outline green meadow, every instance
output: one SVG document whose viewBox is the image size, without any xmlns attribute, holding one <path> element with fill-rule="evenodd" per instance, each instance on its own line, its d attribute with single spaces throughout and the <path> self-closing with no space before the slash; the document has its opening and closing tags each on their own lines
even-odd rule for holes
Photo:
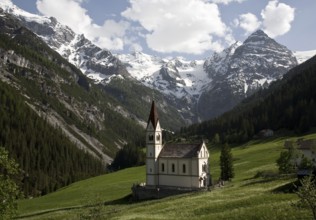
<svg viewBox="0 0 316 220">
<path fill-rule="evenodd" d="M 162 199 L 139 202 L 130 202 L 131 184 L 145 182 L 145 167 L 135 167 L 78 182 L 42 197 L 32 199 L 20 200 L 18 206 L 18 218 L 25 219 L 79 219 L 83 217 L 88 217 L 92 213 L 99 213 L 102 219 L 270 219 L 312 219 L 312 214 L 307 208 L 297 206 L 298 198 L 295 193 L 290 193 L 285 190 L 293 185 L 294 177 L 277 175 L 277 167 L 275 162 L 283 148 L 284 140 L 289 139 L 295 139 L 299 137 L 284 138 L 284 137 L 258 141 L 252 141 L 241 146 L 234 147 L 232 151 L 234 159 L 235 178 L 223 187 L 216 187 L 210 191 L 185 194 Z M 219 163 L 220 150 L 210 148 L 212 178 L 216 182 L 220 174 Z M 306 139 L 316 138 L 316 134 L 302 136 Z"/>
</svg>

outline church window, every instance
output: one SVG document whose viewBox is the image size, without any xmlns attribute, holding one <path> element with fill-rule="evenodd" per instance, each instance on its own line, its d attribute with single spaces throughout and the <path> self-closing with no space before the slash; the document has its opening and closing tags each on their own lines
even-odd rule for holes
<svg viewBox="0 0 316 220">
<path fill-rule="evenodd" d="M 151 141 L 155 140 L 154 139 L 154 136 L 152 134 L 148 136 L 148 140 Z"/>
<path fill-rule="evenodd" d="M 186 166 L 187 165 L 183 164 L 182 169 L 183 173 L 186 173 Z"/>
<path fill-rule="evenodd" d="M 174 174 L 175 170 L 175 164 L 173 162 L 172 167 L 172 171 Z"/>
<path fill-rule="evenodd" d="M 204 163 L 202 166 L 202 170 L 203 172 L 207 172 L 207 165 Z"/>
<path fill-rule="evenodd" d="M 156 139 L 156 141 L 160 141 L 160 134 L 157 134 Z"/>
<path fill-rule="evenodd" d="M 165 166 L 163 162 L 161 165 L 161 171 L 164 172 L 165 170 Z"/>
</svg>

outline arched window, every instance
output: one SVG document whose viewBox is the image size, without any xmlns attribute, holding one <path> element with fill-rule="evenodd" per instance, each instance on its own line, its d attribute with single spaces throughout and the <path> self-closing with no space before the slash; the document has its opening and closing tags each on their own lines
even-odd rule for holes
<svg viewBox="0 0 316 220">
<path fill-rule="evenodd" d="M 186 165 L 184 163 L 182 167 L 182 172 L 185 173 L 186 173 Z"/>
<path fill-rule="evenodd" d="M 172 163 L 172 171 L 174 174 L 175 170 L 175 165 L 176 164 Z"/>
<path fill-rule="evenodd" d="M 154 139 L 154 137 L 151 133 L 148 137 L 149 142 L 150 141 L 153 141 Z"/>
<path fill-rule="evenodd" d="M 165 166 L 163 162 L 161 165 L 161 171 L 164 172 L 165 170 Z"/>
<path fill-rule="evenodd" d="M 156 139 L 156 141 L 160 141 L 160 134 L 157 134 Z"/>
<path fill-rule="evenodd" d="M 207 166 L 205 162 L 202 166 L 202 170 L 203 172 L 207 172 Z"/>
</svg>

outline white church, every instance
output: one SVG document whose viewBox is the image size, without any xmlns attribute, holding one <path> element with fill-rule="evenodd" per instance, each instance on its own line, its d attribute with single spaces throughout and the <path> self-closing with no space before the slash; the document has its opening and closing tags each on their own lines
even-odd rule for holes
<svg viewBox="0 0 316 220">
<path fill-rule="evenodd" d="M 186 188 L 195 189 L 204 188 L 210 185 L 209 158 L 209 153 L 204 142 L 197 144 L 170 143 L 163 145 L 162 142 L 162 130 L 154 101 L 153 100 L 146 130 L 146 187 L 158 188 L 159 187 L 165 187 Z"/>
</svg>

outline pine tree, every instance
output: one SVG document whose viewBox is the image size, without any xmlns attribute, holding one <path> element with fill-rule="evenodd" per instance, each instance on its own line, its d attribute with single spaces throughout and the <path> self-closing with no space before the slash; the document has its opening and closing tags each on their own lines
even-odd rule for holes
<svg viewBox="0 0 316 220">
<path fill-rule="evenodd" d="M 220 144 L 221 140 L 220 142 L 220 137 L 218 133 L 217 132 L 214 136 L 213 140 L 212 140 L 214 144 Z"/>
<path fill-rule="evenodd" d="M 223 146 L 222 146 L 220 158 L 221 175 L 221 179 L 225 181 L 231 180 L 234 176 L 233 163 L 233 158 L 230 147 L 226 144 Z"/>
</svg>

